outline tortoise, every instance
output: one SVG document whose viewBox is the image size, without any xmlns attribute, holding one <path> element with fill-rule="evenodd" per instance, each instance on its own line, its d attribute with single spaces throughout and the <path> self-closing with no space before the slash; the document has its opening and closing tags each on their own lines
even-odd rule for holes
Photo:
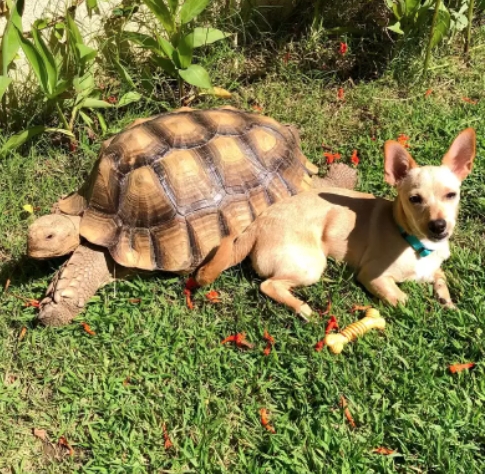
<svg viewBox="0 0 485 474">
<path fill-rule="evenodd" d="M 313 186 L 311 176 L 319 170 L 301 152 L 297 130 L 265 116 L 228 107 L 200 110 L 185 108 L 153 117 L 140 119 L 104 143 L 91 173 L 82 188 L 57 202 L 54 213 L 38 218 L 30 227 L 28 233 L 28 256 L 43 259 L 74 253 L 54 277 L 40 306 L 39 320 L 46 325 L 61 326 L 72 320 L 101 286 L 111 281 L 113 277 L 122 277 L 137 271 L 164 271 L 185 274 L 197 269 L 215 250 L 225 235 L 241 233 L 268 205 Z M 352 188 L 355 184 L 355 171 L 340 164 L 330 172 L 327 183 Z"/>
</svg>

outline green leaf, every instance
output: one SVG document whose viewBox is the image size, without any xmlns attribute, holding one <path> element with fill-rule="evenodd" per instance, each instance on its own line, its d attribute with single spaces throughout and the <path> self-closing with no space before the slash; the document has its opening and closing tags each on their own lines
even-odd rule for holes
<svg viewBox="0 0 485 474">
<path fill-rule="evenodd" d="M 151 59 L 156 65 L 162 68 L 165 72 L 174 77 L 176 76 L 176 72 L 177 72 L 176 68 L 172 60 L 166 58 L 158 57 L 160 56 L 155 56 Z"/>
<path fill-rule="evenodd" d="M 80 43 L 80 44 L 84 44 L 84 41 L 75 21 L 74 17 L 70 11 L 68 11 L 66 17 L 67 22 L 66 27 L 68 31 L 68 34 L 71 36 L 73 45 Z"/>
<path fill-rule="evenodd" d="M 48 127 L 42 126 L 35 126 L 12 136 L 5 142 L 0 151 L 1 156 L 2 155 L 19 147 L 32 138 L 46 131 Z"/>
<path fill-rule="evenodd" d="M 444 9 L 440 9 L 438 12 L 436 22 L 433 31 L 430 44 L 430 48 L 433 48 L 448 34 L 450 26 L 450 15 L 448 10 Z"/>
<path fill-rule="evenodd" d="M 69 88 L 71 83 L 69 80 L 63 79 L 58 82 L 54 91 L 53 92 L 52 96 L 56 97 L 62 94 Z"/>
<path fill-rule="evenodd" d="M 53 128 L 46 128 L 45 132 L 58 133 L 59 133 L 67 136 L 71 138 L 76 138 L 74 134 L 70 131 L 65 129 Z"/>
<path fill-rule="evenodd" d="M 12 81 L 13 80 L 6 76 L 0 76 L 0 102 L 8 87 Z"/>
<path fill-rule="evenodd" d="M 49 25 L 47 19 L 36 19 L 32 26 L 32 28 L 34 28 L 38 30 L 39 31 L 46 29 Z"/>
<path fill-rule="evenodd" d="M 387 27 L 389 30 L 399 34 L 404 35 L 404 31 L 401 28 L 401 26 L 400 22 L 398 22 L 392 25 Z"/>
<path fill-rule="evenodd" d="M 174 16 L 175 16 L 178 6 L 178 0 L 168 0 L 168 2 L 170 10 Z"/>
<path fill-rule="evenodd" d="M 54 57 L 52 53 L 44 41 L 41 34 L 37 28 L 33 27 L 32 30 L 32 35 L 35 47 L 42 59 L 44 64 L 47 76 L 47 83 L 48 93 L 51 94 L 55 91 L 57 85 L 58 79 L 58 71 L 56 63 Z"/>
<path fill-rule="evenodd" d="M 111 104 L 102 100 L 93 98 L 86 98 L 81 105 L 81 107 L 86 108 L 112 108 L 115 107 Z"/>
<path fill-rule="evenodd" d="M 104 134 L 106 134 L 108 129 L 106 122 L 103 116 L 100 112 L 96 112 L 96 115 L 98 119 L 99 123 L 100 126 L 103 133 Z"/>
<path fill-rule="evenodd" d="M 97 0 L 86 0 L 86 4 L 89 16 L 91 16 L 93 11 L 98 11 L 98 7 Z"/>
<path fill-rule="evenodd" d="M 41 56 L 37 50 L 34 46 L 28 39 L 24 38 L 22 33 L 18 30 L 16 30 L 17 34 L 17 38 L 19 42 L 21 47 L 25 54 L 38 80 L 41 87 L 46 94 L 49 93 L 47 70 L 43 60 Z"/>
<path fill-rule="evenodd" d="M 77 42 L 76 47 L 79 52 L 80 58 L 83 62 L 87 62 L 91 61 L 95 59 L 97 55 L 97 50 L 94 49 L 87 46 L 82 43 L 78 43 Z"/>
<path fill-rule="evenodd" d="M 419 7 L 421 3 L 421 0 L 405 0 L 405 9 L 406 7 L 405 15 L 409 15 L 413 13 Z"/>
<path fill-rule="evenodd" d="M 171 43 L 165 39 L 159 36 L 158 41 L 159 46 L 163 52 L 167 57 L 169 59 L 173 60 L 174 58 L 174 54 L 175 50 Z"/>
<path fill-rule="evenodd" d="M 84 123 L 90 127 L 92 127 L 94 122 L 93 121 L 88 115 L 81 110 L 80 109 L 79 114 L 80 116 L 84 122 Z"/>
<path fill-rule="evenodd" d="M 163 0 L 143 0 L 144 4 L 150 9 L 161 23 L 167 32 L 172 33 L 175 28 L 175 19 L 165 4 Z"/>
<path fill-rule="evenodd" d="M 135 91 L 131 91 L 123 95 L 120 99 L 117 105 L 118 108 L 123 107 L 127 105 L 138 101 L 142 98 L 141 94 Z"/>
<path fill-rule="evenodd" d="M 118 59 L 114 58 L 114 62 L 115 66 L 119 73 L 126 83 L 128 83 L 131 87 L 135 88 L 136 86 L 132 78 L 125 67 L 122 65 Z"/>
<path fill-rule="evenodd" d="M 87 73 L 80 77 L 76 76 L 73 81 L 73 85 L 77 93 L 81 93 L 87 91 L 91 91 L 93 90 L 95 86 L 94 77 L 92 73 Z"/>
<path fill-rule="evenodd" d="M 196 48 L 217 42 L 232 35 L 230 34 L 214 28 L 209 28 L 197 27 L 190 33 L 186 36 L 193 36 L 193 48 Z"/>
<path fill-rule="evenodd" d="M 24 0 L 18 0 L 12 9 L 3 34 L 1 47 L 2 57 L 2 70 L 3 76 L 7 75 L 9 65 L 10 65 L 15 58 L 20 46 L 17 35 L 17 30 L 22 31 L 22 24 L 21 19 L 24 7 Z"/>
<path fill-rule="evenodd" d="M 152 50 L 158 50 L 160 46 L 158 42 L 152 37 L 145 34 L 135 32 L 125 31 L 122 33 L 122 37 L 144 48 Z"/>
<path fill-rule="evenodd" d="M 206 89 L 210 89 L 212 86 L 208 72 L 202 66 L 196 65 L 190 65 L 187 69 L 179 70 L 179 75 L 188 83 L 200 88 Z"/>
<path fill-rule="evenodd" d="M 189 67 L 192 61 L 194 36 L 192 35 L 187 35 L 180 40 L 178 45 L 177 52 L 179 63 L 180 68 L 185 69 Z"/>
<path fill-rule="evenodd" d="M 184 24 L 188 23 L 201 13 L 208 5 L 210 0 L 186 0 L 182 7 L 180 11 L 180 21 Z"/>
</svg>

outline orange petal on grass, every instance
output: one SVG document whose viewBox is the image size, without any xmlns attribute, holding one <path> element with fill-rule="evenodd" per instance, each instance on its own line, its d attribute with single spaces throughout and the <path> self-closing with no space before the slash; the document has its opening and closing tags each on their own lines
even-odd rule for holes
<svg viewBox="0 0 485 474">
<path fill-rule="evenodd" d="M 475 365 L 476 364 L 472 362 L 470 363 L 465 363 L 461 364 L 461 363 L 450 365 L 449 368 L 450 372 L 453 373 L 462 372 L 460 371 L 468 370 L 474 367 Z"/>
<path fill-rule="evenodd" d="M 221 303 L 220 295 L 217 291 L 213 290 L 211 290 L 211 291 L 205 294 L 206 298 L 212 303 Z"/>
<path fill-rule="evenodd" d="M 343 100 L 344 98 L 344 90 L 343 88 L 339 88 L 337 92 L 337 99 L 339 100 Z"/>
<path fill-rule="evenodd" d="M 169 436 L 166 426 L 165 422 L 163 425 L 164 447 L 166 451 L 173 447 L 173 444 L 170 439 Z"/>
<path fill-rule="evenodd" d="M 425 94 L 425 97 L 427 97 L 432 94 L 433 90 L 434 89 L 428 89 Z"/>
<path fill-rule="evenodd" d="M 19 342 L 23 340 L 27 332 L 27 328 L 24 326 L 23 326 L 19 334 L 18 340 Z"/>
<path fill-rule="evenodd" d="M 254 346 L 246 340 L 246 333 L 242 332 L 244 333 L 239 333 L 232 335 L 230 335 L 223 340 L 222 339 L 221 344 L 225 344 L 229 342 L 233 342 L 239 347 L 253 348 Z"/>
<path fill-rule="evenodd" d="M 333 329 L 338 329 L 339 327 L 337 319 L 334 315 L 331 315 L 326 327 L 325 334 L 329 334 Z"/>
<path fill-rule="evenodd" d="M 25 307 L 32 307 L 39 308 L 40 306 L 40 302 L 37 300 L 36 300 L 30 299 L 32 300 L 27 300 L 24 304 Z"/>
<path fill-rule="evenodd" d="M 199 288 L 199 284 L 197 282 L 193 277 L 189 277 L 185 284 L 185 289 L 190 290 L 188 291 L 193 291 Z"/>
<path fill-rule="evenodd" d="M 260 411 L 261 424 L 266 430 L 274 434 L 276 433 L 276 431 L 272 425 L 269 422 L 268 416 L 266 408 L 261 408 Z"/>
<path fill-rule="evenodd" d="M 85 332 L 92 336 L 95 336 L 96 334 L 90 327 L 86 322 L 81 322 L 81 324 Z"/>
<path fill-rule="evenodd" d="M 353 164 L 357 166 L 359 164 L 360 160 L 358 157 L 358 154 L 357 150 L 353 150 L 351 158 L 352 165 Z"/>
<path fill-rule="evenodd" d="M 346 399 L 343 395 L 341 395 L 340 400 L 340 406 L 344 409 L 344 413 L 347 420 L 352 428 L 356 428 L 356 424 L 352 416 L 348 407 L 348 403 Z"/>
<path fill-rule="evenodd" d="M 363 306 L 355 304 L 354 304 L 351 309 L 350 312 L 353 313 L 357 311 L 365 311 L 371 308 L 373 306 L 369 305 Z"/>
<path fill-rule="evenodd" d="M 194 309 L 194 305 L 192 299 L 192 291 L 186 288 L 183 291 L 184 294 L 186 299 L 186 304 L 188 308 L 188 309 L 192 310 Z"/>
<path fill-rule="evenodd" d="M 263 354 L 266 356 L 268 356 L 271 352 L 272 347 L 275 343 L 275 339 L 271 336 L 267 330 L 265 329 L 263 336 L 263 337 L 267 342 L 266 348 L 264 349 Z"/>
<path fill-rule="evenodd" d="M 237 333 L 235 342 L 238 347 L 244 347 L 252 349 L 254 346 L 246 340 L 246 333 L 242 332 L 244 333 Z"/>
<path fill-rule="evenodd" d="M 377 454 L 384 455 L 390 455 L 395 453 L 397 451 L 384 447 L 378 447 L 374 449 L 373 448 L 372 452 Z"/>
<path fill-rule="evenodd" d="M 319 340 L 315 345 L 315 351 L 319 352 L 322 351 L 322 350 L 325 345 L 325 340 L 323 339 L 321 340 Z"/>
<path fill-rule="evenodd" d="M 402 145 L 405 148 L 409 148 L 409 146 L 407 143 L 409 140 L 409 136 L 408 136 L 404 134 L 400 134 L 397 139 L 398 143 Z"/>
<path fill-rule="evenodd" d="M 472 105 L 476 105 L 478 102 L 478 100 L 476 100 L 466 97 L 462 97 L 462 99 L 463 101 Z"/>
<path fill-rule="evenodd" d="M 327 164 L 332 164 L 334 162 L 335 158 L 334 159 L 334 154 L 329 152 L 322 153 L 326 159 Z"/>
<path fill-rule="evenodd" d="M 270 343 L 272 345 L 274 345 L 275 341 L 275 339 L 271 336 L 267 330 L 265 330 L 263 335 L 263 339 L 264 339 Z"/>
<path fill-rule="evenodd" d="M 58 441 L 58 445 L 63 447 L 69 450 L 69 456 L 73 456 L 74 454 L 74 450 L 67 441 L 65 437 L 63 435 Z"/>
<path fill-rule="evenodd" d="M 263 111 L 263 107 L 256 103 L 257 104 L 253 104 L 251 107 L 255 112 L 260 113 Z"/>
</svg>

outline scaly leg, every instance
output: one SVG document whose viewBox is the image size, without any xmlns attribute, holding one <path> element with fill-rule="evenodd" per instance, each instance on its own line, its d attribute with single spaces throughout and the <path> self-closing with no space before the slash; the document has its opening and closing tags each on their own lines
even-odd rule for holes
<svg viewBox="0 0 485 474">
<path fill-rule="evenodd" d="M 40 305 L 40 312 L 38 318 L 43 325 L 56 326 L 62 326 L 67 324 L 81 311 L 85 304 L 96 292 L 103 285 L 110 282 L 112 278 L 113 262 L 107 250 L 87 244 L 78 247 L 70 258 L 56 275 Z"/>
</svg>

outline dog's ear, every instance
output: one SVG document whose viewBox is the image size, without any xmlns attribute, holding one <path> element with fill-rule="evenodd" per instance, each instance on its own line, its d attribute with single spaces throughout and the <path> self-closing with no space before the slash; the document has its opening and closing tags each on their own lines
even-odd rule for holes
<svg viewBox="0 0 485 474">
<path fill-rule="evenodd" d="M 385 163 L 384 161 L 385 181 L 389 184 L 393 186 L 406 177 L 410 169 L 418 167 L 417 164 L 408 152 L 400 143 L 389 139 L 385 144 L 384 149 Z"/>
<path fill-rule="evenodd" d="M 460 181 L 464 180 L 472 170 L 473 162 L 476 150 L 476 136 L 474 128 L 467 128 L 456 137 L 442 161 L 442 164 L 450 168 Z"/>
</svg>

